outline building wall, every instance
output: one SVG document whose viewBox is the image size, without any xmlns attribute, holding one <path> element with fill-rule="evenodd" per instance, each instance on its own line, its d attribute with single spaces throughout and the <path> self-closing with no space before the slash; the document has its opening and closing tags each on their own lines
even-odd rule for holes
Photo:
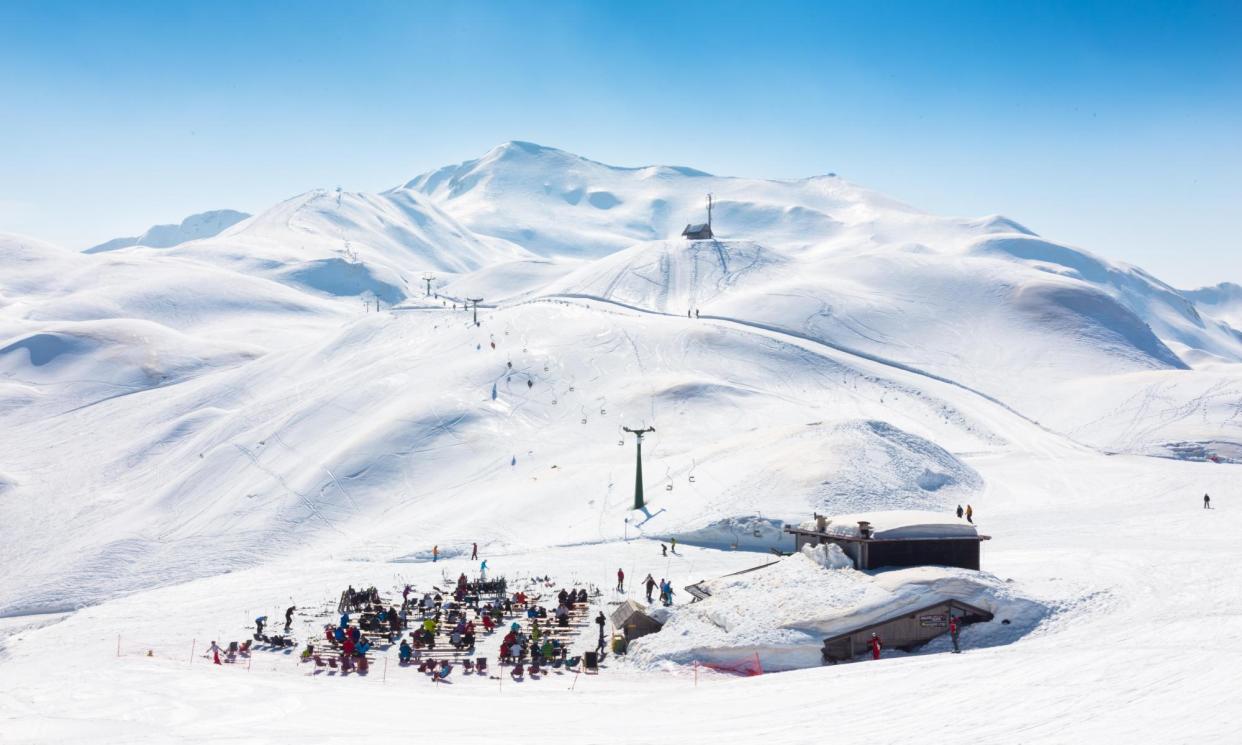
<svg viewBox="0 0 1242 745">
<path fill-rule="evenodd" d="M 879 626 L 860 631 L 826 643 L 828 654 L 840 661 L 849 660 L 857 656 L 869 653 L 869 641 L 873 633 L 878 634 L 884 648 L 912 649 L 948 631 L 948 621 L 951 605 L 946 602 L 923 611 L 893 619 Z M 953 614 L 961 617 L 962 611 L 953 609 Z"/>
<path fill-rule="evenodd" d="M 923 541 L 888 542 L 866 544 L 866 563 L 863 568 L 897 567 L 931 565 L 955 566 L 975 570 L 979 569 L 980 542 L 973 540 L 948 540 L 942 541 L 927 540 Z"/>
</svg>

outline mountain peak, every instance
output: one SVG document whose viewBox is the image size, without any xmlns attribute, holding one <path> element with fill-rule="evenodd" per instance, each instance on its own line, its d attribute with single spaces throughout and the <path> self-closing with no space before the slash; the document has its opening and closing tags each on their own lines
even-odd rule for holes
<svg viewBox="0 0 1242 745">
<path fill-rule="evenodd" d="M 187 217 L 178 224 L 166 224 L 153 226 L 139 236 L 115 238 L 84 250 L 84 253 L 100 253 L 133 246 L 144 246 L 158 248 L 168 248 L 188 241 L 211 237 L 252 216 L 247 213 L 229 209 L 220 209 L 193 214 Z"/>
</svg>

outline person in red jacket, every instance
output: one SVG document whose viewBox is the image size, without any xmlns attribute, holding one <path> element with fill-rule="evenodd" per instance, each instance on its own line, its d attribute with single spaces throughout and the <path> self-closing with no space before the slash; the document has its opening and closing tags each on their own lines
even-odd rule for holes
<svg viewBox="0 0 1242 745">
<path fill-rule="evenodd" d="M 954 653 L 960 653 L 959 638 L 959 627 L 957 618 L 951 615 L 949 619 L 949 632 L 951 637 Z"/>
<path fill-rule="evenodd" d="M 620 592 L 624 592 L 624 574 L 623 570 L 619 568 L 617 574 L 618 582 L 616 590 Z"/>
<path fill-rule="evenodd" d="M 881 640 L 876 633 L 873 633 L 869 642 L 874 660 L 878 660 L 881 654 L 882 644 Z"/>
</svg>

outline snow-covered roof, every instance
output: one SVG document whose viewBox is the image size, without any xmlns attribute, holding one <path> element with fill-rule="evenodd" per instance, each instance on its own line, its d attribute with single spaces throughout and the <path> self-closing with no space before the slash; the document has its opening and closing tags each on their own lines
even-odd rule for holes
<svg viewBox="0 0 1242 745">
<path fill-rule="evenodd" d="M 825 533 L 846 538 L 860 538 L 859 521 L 868 521 L 871 525 L 872 533 L 871 538 L 878 540 L 890 539 L 941 538 L 978 538 L 978 531 L 974 525 L 957 518 L 952 514 L 924 511 L 878 511 L 834 516 L 830 519 Z M 817 530 L 816 522 L 812 520 L 800 524 L 802 529 Z"/>
</svg>

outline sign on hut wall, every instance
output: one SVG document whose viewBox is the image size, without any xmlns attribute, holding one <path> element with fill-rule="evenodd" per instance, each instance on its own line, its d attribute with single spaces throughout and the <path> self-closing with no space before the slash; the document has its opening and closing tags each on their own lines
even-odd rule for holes
<svg viewBox="0 0 1242 745">
<path fill-rule="evenodd" d="M 939 628 L 947 626 L 947 616 L 943 614 L 931 614 L 919 616 L 919 622 L 921 627 L 928 628 Z"/>
</svg>

